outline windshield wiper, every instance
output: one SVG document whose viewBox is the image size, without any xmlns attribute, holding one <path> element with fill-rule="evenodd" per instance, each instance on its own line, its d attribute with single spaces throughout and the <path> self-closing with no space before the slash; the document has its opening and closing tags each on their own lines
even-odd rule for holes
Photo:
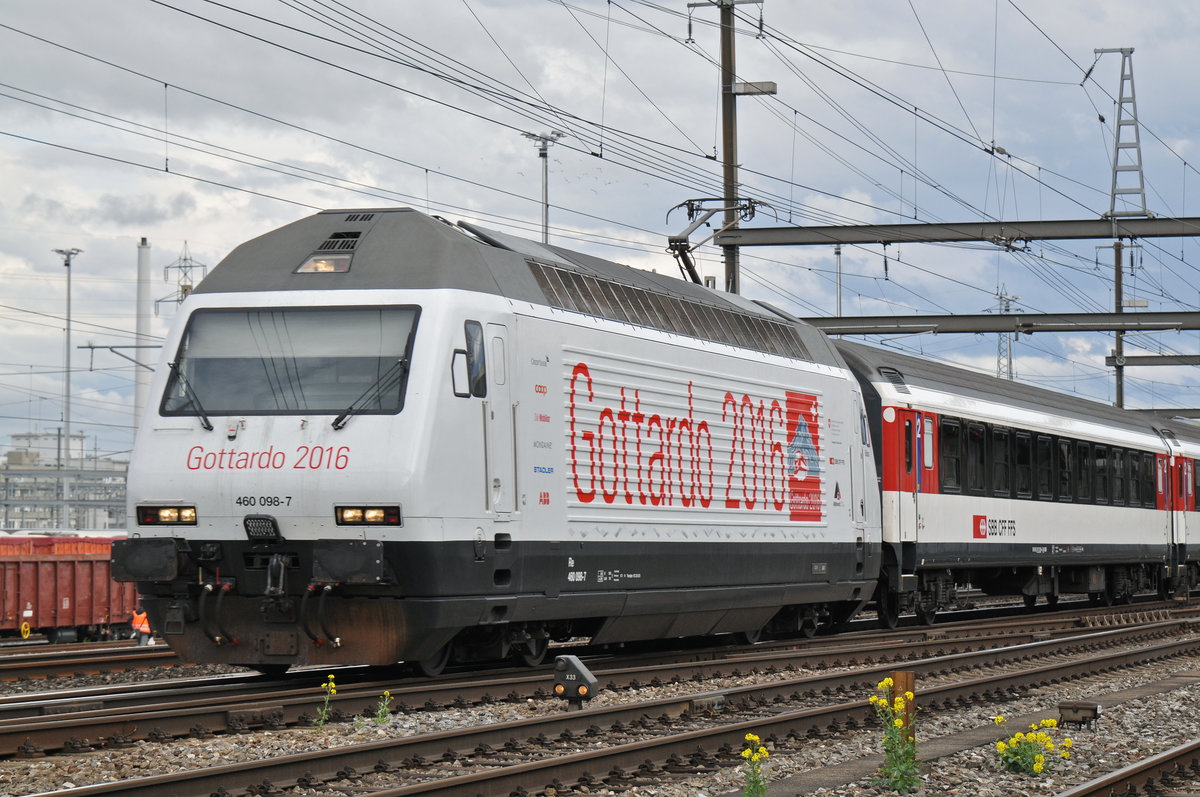
<svg viewBox="0 0 1200 797">
<path fill-rule="evenodd" d="M 211 432 L 214 428 L 200 402 L 198 397 L 179 367 L 177 362 L 168 362 L 169 368 L 183 388 L 190 404 L 196 411 L 200 419 L 201 425 L 206 430 Z"/>
<path fill-rule="evenodd" d="M 382 396 L 384 392 L 397 384 L 407 371 L 407 358 L 401 358 L 382 374 L 356 398 L 353 402 L 332 421 L 332 428 L 336 430 L 343 428 L 349 417 L 361 412 L 366 399 L 374 400 Z"/>
</svg>

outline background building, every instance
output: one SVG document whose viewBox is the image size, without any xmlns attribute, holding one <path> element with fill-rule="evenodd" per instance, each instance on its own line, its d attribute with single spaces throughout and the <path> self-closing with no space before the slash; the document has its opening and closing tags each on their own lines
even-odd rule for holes
<svg viewBox="0 0 1200 797">
<path fill-rule="evenodd" d="M 12 434 L 9 449 L 0 463 L 0 528 L 7 531 L 45 529 L 105 530 L 124 530 L 126 526 L 126 482 L 127 462 L 87 454 L 85 434 L 72 433 L 67 441 L 60 432 L 33 432 Z"/>
</svg>

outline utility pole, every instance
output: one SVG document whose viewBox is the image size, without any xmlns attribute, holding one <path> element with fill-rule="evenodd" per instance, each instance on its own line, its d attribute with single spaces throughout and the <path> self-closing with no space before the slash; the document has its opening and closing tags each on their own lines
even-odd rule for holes
<svg viewBox="0 0 1200 797">
<path fill-rule="evenodd" d="M 738 223 L 738 214 L 735 208 L 739 202 L 737 156 L 735 74 L 734 17 L 734 0 L 720 0 L 721 56 L 722 153 L 723 159 L 723 196 L 727 209 L 724 215 L 725 226 L 729 230 L 736 230 Z M 740 294 L 740 278 L 739 247 L 726 245 L 723 249 L 725 264 L 725 288 L 728 293 Z"/>
<path fill-rule="evenodd" d="M 718 5 L 720 12 L 721 52 L 721 82 L 723 186 L 723 200 L 725 207 L 723 232 L 737 234 L 740 210 L 737 146 L 736 96 L 741 95 L 774 95 L 778 87 L 772 82 L 738 82 L 736 78 L 734 32 L 734 6 L 744 4 L 762 4 L 764 0 L 708 0 L 704 2 L 689 2 L 688 9 Z M 725 263 L 725 291 L 736 294 L 740 292 L 740 269 L 738 244 L 733 243 L 722 244 Z M 762 21 L 760 16 L 759 28 L 761 33 Z"/>
<path fill-rule="evenodd" d="M 563 137 L 566 134 L 558 130 L 552 130 L 548 133 L 542 134 L 522 133 L 523 136 L 533 141 L 537 147 L 542 166 L 542 243 L 548 243 L 548 146 Z"/>
<path fill-rule="evenodd" d="M 70 507 L 70 477 L 66 474 L 70 469 L 71 441 L 71 416 L 70 412 L 71 376 L 71 264 L 74 257 L 83 251 L 77 248 L 54 249 L 53 252 L 62 256 L 67 275 L 66 286 L 66 325 L 63 422 L 66 455 L 63 459 L 63 469 L 60 473 L 62 480 L 62 510 L 65 529 L 73 528 Z"/>
</svg>

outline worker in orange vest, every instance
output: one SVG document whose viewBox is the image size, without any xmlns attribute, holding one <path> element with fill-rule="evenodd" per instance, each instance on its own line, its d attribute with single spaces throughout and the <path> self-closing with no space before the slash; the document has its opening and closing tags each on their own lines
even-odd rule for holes
<svg viewBox="0 0 1200 797">
<path fill-rule="evenodd" d="M 147 615 L 143 607 L 139 604 L 133 613 L 132 620 L 132 628 L 137 636 L 139 646 L 144 646 L 153 644 L 152 634 Z"/>
</svg>

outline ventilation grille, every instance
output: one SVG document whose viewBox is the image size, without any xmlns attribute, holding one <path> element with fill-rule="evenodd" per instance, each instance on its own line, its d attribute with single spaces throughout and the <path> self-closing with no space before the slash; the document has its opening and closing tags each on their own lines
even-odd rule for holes
<svg viewBox="0 0 1200 797">
<path fill-rule="evenodd" d="M 526 260 L 549 305 L 558 308 L 695 338 L 798 359 L 811 359 L 795 328 L 788 324 L 722 307 L 649 291 L 642 288 L 600 278 L 532 260 Z"/>
<path fill-rule="evenodd" d="M 912 395 L 901 373 L 895 369 L 890 367 L 881 367 L 879 370 L 881 375 L 885 378 L 896 388 L 897 392 Z"/>
<path fill-rule="evenodd" d="M 316 251 L 321 252 L 340 252 L 353 251 L 356 247 L 360 234 L 357 230 L 352 232 L 338 232 L 334 233 L 320 245 Z"/>
<path fill-rule="evenodd" d="M 346 222 L 366 222 L 372 220 L 375 214 L 373 213 L 355 213 L 351 214 L 348 214 L 345 219 Z"/>
</svg>

